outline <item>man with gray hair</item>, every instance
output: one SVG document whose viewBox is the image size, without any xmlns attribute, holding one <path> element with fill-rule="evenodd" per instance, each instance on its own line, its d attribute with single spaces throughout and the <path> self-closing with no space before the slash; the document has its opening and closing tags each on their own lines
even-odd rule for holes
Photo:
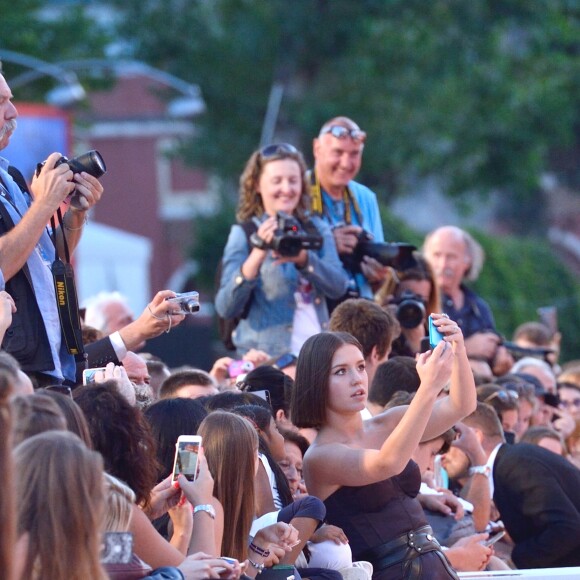
<svg viewBox="0 0 580 580">
<path fill-rule="evenodd" d="M 470 358 L 482 358 L 491 362 L 496 354 L 500 340 L 491 310 L 485 301 L 465 285 L 463 281 L 476 281 L 484 264 L 484 251 L 478 242 L 467 232 L 455 226 L 443 226 L 429 233 L 424 241 L 423 250 L 425 257 L 433 269 L 436 282 L 442 294 L 442 310 L 461 327 L 464 336 L 467 352 Z"/>
</svg>

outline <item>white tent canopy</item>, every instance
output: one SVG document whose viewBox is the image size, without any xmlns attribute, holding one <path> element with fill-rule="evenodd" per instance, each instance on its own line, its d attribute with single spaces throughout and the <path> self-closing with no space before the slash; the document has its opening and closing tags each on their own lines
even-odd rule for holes
<svg viewBox="0 0 580 580">
<path fill-rule="evenodd" d="M 88 222 L 83 235 L 74 255 L 75 275 L 80 306 L 82 307 L 88 298 L 102 291 L 118 291 L 126 296 L 135 315 L 139 315 L 151 298 L 149 269 L 152 252 L 152 242 L 148 238 L 94 222 Z"/>
</svg>

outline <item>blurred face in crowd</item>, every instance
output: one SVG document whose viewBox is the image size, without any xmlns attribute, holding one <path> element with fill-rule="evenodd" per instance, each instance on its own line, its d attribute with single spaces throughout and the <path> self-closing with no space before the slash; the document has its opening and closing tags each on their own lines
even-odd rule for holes
<svg viewBox="0 0 580 580">
<path fill-rule="evenodd" d="M 298 489 L 298 487 L 303 478 L 303 457 L 300 448 L 294 443 L 286 440 L 284 444 L 285 450 L 285 457 L 278 463 L 288 480 L 291 492 L 294 496 Z"/>
<path fill-rule="evenodd" d="M 9 143 L 10 138 L 16 127 L 16 119 L 18 115 L 16 108 L 11 101 L 12 97 L 12 93 L 3 75 L 0 75 L 0 150 L 4 149 Z"/>
<path fill-rule="evenodd" d="M 134 321 L 134 315 L 125 303 L 117 301 L 111 301 L 103 307 L 103 312 L 106 322 L 106 326 L 103 330 L 107 335 L 117 331 Z"/>
<path fill-rule="evenodd" d="M 302 177 L 301 168 L 298 162 L 289 158 L 284 159 L 279 159 L 267 162 L 264 166 L 257 185 L 257 191 L 261 196 L 265 213 L 271 216 L 275 216 L 278 211 L 284 212 L 288 214 L 292 214 L 298 205 L 301 197 L 303 184 Z"/>
<path fill-rule="evenodd" d="M 313 154 L 314 154 L 316 174 L 323 188 L 333 197 L 341 199 L 345 188 L 349 182 L 355 178 L 361 168 L 364 140 L 356 140 L 347 135 L 341 138 L 336 137 L 329 132 L 314 139 Z M 349 129 L 359 129 L 354 123 L 350 126 L 345 123 L 336 123 L 336 125 L 343 126 Z"/>
<path fill-rule="evenodd" d="M 560 401 L 560 407 L 564 410 L 568 411 L 576 420 L 580 419 L 580 390 L 574 388 L 562 386 L 558 390 Z"/>
<path fill-rule="evenodd" d="M 423 475 L 426 471 L 430 471 L 434 473 L 434 459 L 441 449 L 444 443 L 443 437 L 440 437 L 433 440 L 422 443 L 420 443 L 413 453 L 412 458 L 417 464 L 420 470 Z"/>
<path fill-rule="evenodd" d="M 470 462 L 465 453 L 456 447 L 452 445 L 448 451 L 442 457 L 441 464 L 447 472 L 450 478 L 458 478 L 467 476 L 470 468 Z"/>
<path fill-rule="evenodd" d="M 516 440 L 519 440 L 528 428 L 529 428 L 534 411 L 534 405 L 529 401 L 521 397 L 518 401 L 518 420 L 515 427 Z"/>
<path fill-rule="evenodd" d="M 429 237 L 424 249 L 425 256 L 433 269 L 436 281 L 438 285 L 445 293 L 450 294 L 459 289 L 462 281 L 470 266 L 470 260 L 466 245 L 461 236 L 454 228 L 447 228 L 445 227 L 438 230 Z"/>
</svg>

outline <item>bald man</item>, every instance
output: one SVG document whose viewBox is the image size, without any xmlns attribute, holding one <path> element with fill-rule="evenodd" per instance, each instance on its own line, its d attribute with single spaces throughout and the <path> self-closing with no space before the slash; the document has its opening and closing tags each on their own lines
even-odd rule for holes
<svg viewBox="0 0 580 580">
<path fill-rule="evenodd" d="M 475 358 L 479 357 L 492 363 L 498 349 L 500 338 L 496 331 L 493 315 L 489 306 L 483 299 L 465 285 L 463 281 L 475 281 L 479 275 L 484 263 L 484 253 L 482 247 L 469 233 L 455 226 L 443 226 L 428 234 L 424 242 L 423 249 L 425 257 L 433 269 L 436 282 L 441 292 L 443 310 L 451 319 L 456 321 L 464 333 L 466 348 L 469 356 Z"/>
</svg>

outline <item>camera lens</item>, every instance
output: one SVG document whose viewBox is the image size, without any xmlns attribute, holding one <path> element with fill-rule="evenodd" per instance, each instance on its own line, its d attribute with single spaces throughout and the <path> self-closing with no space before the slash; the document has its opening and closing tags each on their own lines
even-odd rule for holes
<svg viewBox="0 0 580 580">
<path fill-rule="evenodd" d="M 199 303 L 198 301 L 191 299 L 184 302 L 182 302 L 182 309 L 192 314 L 198 312 L 200 308 Z"/>
<path fill-rule="evenodd" d="M 396 317 L 402 327 L 408 329 L 415 328 L 423 321 L 426 311 L 422 302 L 413 298 L 409 298 L 401 301 L 396 310 Z"/>
</svg>

